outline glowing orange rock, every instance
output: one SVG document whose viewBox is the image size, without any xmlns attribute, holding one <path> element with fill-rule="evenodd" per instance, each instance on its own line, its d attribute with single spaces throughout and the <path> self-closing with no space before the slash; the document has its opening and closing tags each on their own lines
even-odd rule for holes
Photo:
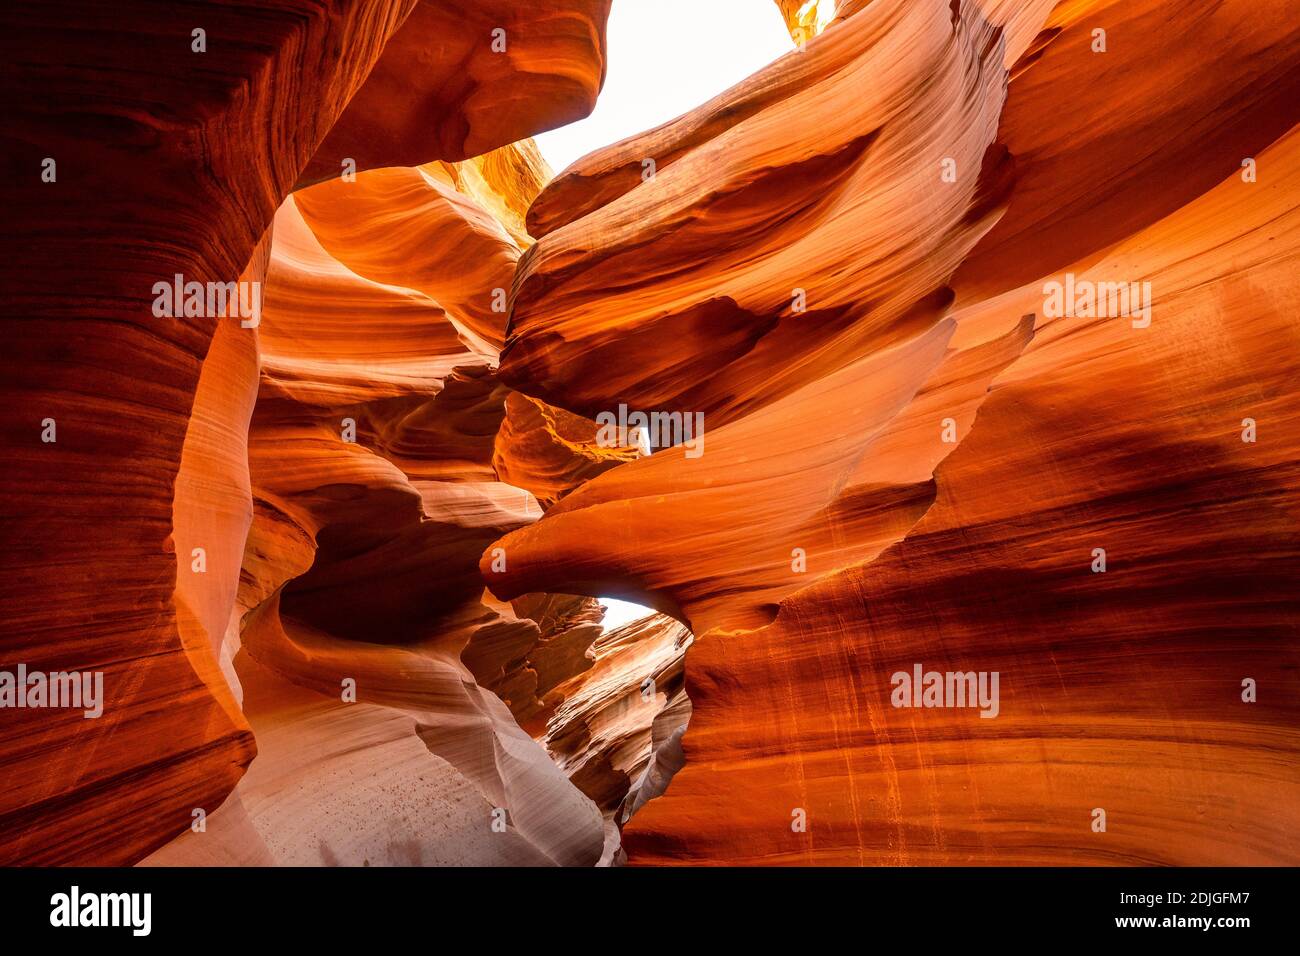
<svg viewBox="0 0 1300 956">
<path fill-rule="evenodd" d="M 5 150 L 15 174 L 4 177 L 6 289 L 12 303 L 1 388 L 7 413 L 5 484 L 8 521 L 0 564 L 6 659 L 40 670 L 103 671 L 105 715 L 94 721 L 68 711 L 5 711 L 0 744 L 11 783 L 0 798 L 0 863 L 130 864 L 192 824 L 192 808 L 217 806 L 255 752 L 218 661 L 237 564 L 237 541 L 248 521 L 237 454 L 247 421 L 252 330 L 215 314 L 179 319 L 154 315 L 155 282 L 233 282 L 246 271 L 282 197 L 410 9 L 411 2 L 305 3 L 290 0 L 258 12 L 252 29 L 247 8 L 216 5 L 202 11 L 203 53 L 193 18 L 138 4 L 5 9 L 0 26 L 24 56 L 11 76 Z M 209 548 L 207 572 L 192 571 L 195 546 Z M 44 419 L 56 422 L 57 441 L 41 442 Z"/>
<path fill-rule="evenodd" d="M 401 29 L 389 40 L 380 59 L 304 171 L 300 186 L 340 176 L 349 160 L 353 172 L 387 166 L 415 166 L 437 160 L 457 161 L 479 156 L 542 131 L 570 123 L 591 113 L 605 76 L 605 25 L 612 0 L 566 0 L 556 3 L 519 3 L 515 0 L 419 0 Z"/>
<path fill-rule="evenodd" d="M 6 658 L 38 670 L 103 671 L 104 716 L 90 721 L 71 711 L 5 710 L 0 746 L 13 780 L 0 799 L 0 863 L 134 863 L 223 803 L 255 753 L 238 662 L 241 614 L 311 567 L 333 488 L 303 502 L 267 493 L 255 452 L 277 428 L 287 435 L 282 485 L 305 492 L 321 413 L 364 400 L 376 405 L 374 442 L 405 462 L 408 445 L 432 434 L 464 440 L 465 462 L 451 449 L 414 480 L 465 474 L 496 488 L 434 493 L 409 483 L 395 465 L 344 459 L 375 500 L 417 523 L 426 508 L 469 539 L 455 586 L 481 591 L 474 564 L 479 550 L 522 518 L 528 495 L 495 482 L 490 458 L 506 389 L 487 379 L 506 320 L 479 281 L 492 276 L 508 289 L 518 248 L 509 232 L 453 185 L 447 169 L 390 176 L 427 205 L 434 229 L 470 223 L 451 269 L 476 290 L 466 300 L 432 267 L 396 289 L 323 261 L 337 234 L 307 242 L 298 210 L 285 214 L 298 261 L 271 266 L 303 281 L 280 300 L 281 315 L 300 312 L 273 332 L 254 435 L 253 480 L 244 448 L 257 381 L 257 327 L 211 312 L 178 319 L 153 311 L 157 282 L 261 283 L 272 216 L 342 114 L 364 110 L 372 67 L 391 54 L 376 83 L 390 82 L 405 55 L 458 39 L 473 18 L 497 13 L 519 33 L 507 54 L 457 69 L 469 95 L 446 90 L 456 122 L 434 134 L 457 148 L 425 158 L 460 159 L 574 117 L 589 107 L 603 72 L 604 1 L 548 4 L 538 11 L 448 2 L 285 3 L 263 9 L 211 4 L 194 23 L 150 4 L 5 11 L 4 34 L 26 52 L 13 74 L 5 137 L 14 175 L 3 177 L 11 312 L 1 387 L 14 428 L 6 434 L 8 524 L 3 559 Z M 536 838 L 566 861 L 601 853 L 601 819 L 553 767 L 547 766 L 592 825 L 568 843 L 563 820 Z M 527 157 L 504 171 L 483 163 L 475 174 L 517 216 L 529 179 Z M 402 415 L 401 402 L 435 393 L 459 409 L 443 426 Z M 419 143 L 391 137 L 365 158 L 382 167 Z M 434 10 L 462 22 L 458 37 L 420 36 Z M 226 858 L 262 862 L 275 857 L 250 844 Z M 349 309 L 363 312 L 351 344 L 344 341 Z M 429 111 L 402 120 L 429 133 Z"/>
<path fill-rule="evenodd" d="M 517 388 L 589 416 L 622 400 L 635 407 L 704 410 L 709 427 L 699 458 L 672 447 L 594 478 L 496 546 L 511 557 L 504 572 L 479 564 L 495 594 L 562 589 L 639 598 L 690 623 L 698 636 L 685 665 L 692 715 L 678 754 L 664 746 L 662 771 L 631 795 L 624 841 L 630 863 L 1049 864 L 1294 863 L 1300 795 L 1296 782 L 1294 603 L 1287 598 L 1300 561 L 1295 529 L 1300 422 L 1291 411 L 1288 306 L 1297 296 L 1297 133 L 1262 148 L 1297 120 L 1273 98 L 1289 88 L 1261 81 L 1210 149 L 1212 168 L 1166 188 L 1163 153 L 1132 166 L 1127 151 L 1056 152 L 1051 130 L 1082 83 L 1063 81 L 1087 47 L 1089 16 L 1115 19 L 1106 84 L 1137 71 L 1146 47 L 1113 45 L 1155 7 L 1062 7 L 1066 31 L 1035 36 L 1048 11 L 1009 4 L 875 4 L 848 9 L 794 66 L 780 64 L 679 121 L 583 160 L 538 199 L 529 221 L 540 242 L 521 265 L 503 374 Z M 974 71 L 1016 69 L 1003 119 L 1007 148 L 983 136 L 976 166 L 957 161 L 958 196 L 900 164 L 894 187 L 914 201 L 912 218 L 887 237 L 850 243 L 833 211 L 883 230 L 888 201 L 857 190 L 846 200 L 827 168 L 757 192 L 742 217 L 718 197 L 778 180 L 783 159 L 835 144 L 835 122 L 807 101 L 828 135 L 803 139 L 774 90 L 841 41 L 887 76 L 909 68 L 942 18 Z M 997 718 L 982 719 L 977 708 L 895 707 L 892 676 L 920 664 L 939 671 L 1000 673 Z M 1136 282 L 1133 314 L 1072 317 L 1053 314 L 1045 288 L 1068 272 L 1081 283 Z M 1232 85 L 1296 62 L 1291 33 L 1254 24 L 1224 70 Z M 921 274 L 900 262 L 921 242 L 938 290 L 956 270 L 957 299 L 915 297 L 874 335 L 868 331 L 892 291 Z M 1180 89 L 1167 100 L 1145 95 L 1134 121 L 1160 124 L 1173 144 L 1197 138 L 1179 117 L 1193 94 Z M 809 294 L 800 341 L 787 332 L 799 318 L 757 293 L 799 285 Z M 860 313 L 814 325 L 811 306 L 856 286 Z M 979 112 L 920 125 L 952 149 Z M 1068 197 L 1083 166 L 1113 215 Z M 889 238 L 897 272 L 875 291 L 862 288 Z M 1005 26 L 996 56 L 980 42 L 983 22 Z M 1217 11 L 1213 29 L 1232 30 L 1245 5 Z M 655 180 L 640 181 L 636 156 L 660 157 Z M 781 262 L 798 247 L 810 250 L 802 272 Z M 844 168 L 871 161 L 884 133 Z M 818 91 L 847 114 L 832 82 Z M 922 92 L 901 111 L 930 112 Z M 1077 237 L 1056 223 L 1094 222 Z M 1265 686 L 1279 695 L 1267 708 L 1254 693 Z"/>
</svg>

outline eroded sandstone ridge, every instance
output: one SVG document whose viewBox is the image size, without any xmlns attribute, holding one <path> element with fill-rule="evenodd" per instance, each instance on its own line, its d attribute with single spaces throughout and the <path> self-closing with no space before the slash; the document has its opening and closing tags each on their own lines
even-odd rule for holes
<svg viewBox="0 0 1300 956">
<path fill-rule="evenodd" d="M 587 414 L 616 405 L 706 413 L 705 454 L 668 449 L 595 478 L 502 543 L 513 562 L 491 585 L 500 597 L 538 588 L 630 594 L 684 619 L 698 635 L 685 667 L 693 715 L 683 741 L 685 768 L 623 831 L 631 863 L 1296 863 L 1300 792 L 1297 774 L 1297 419 L 1295 407 L 1300 30 L 1281 4 L 1225 3 L 1183 18 L 1161 3 L 878 2 L 846 5 L 823 36 L 680 120 L 588 156 L 547 186 L 528 214 L 538 244 L 521 263 L 501 377 L 519 389 Z M 891 675 L 919 664 L 941 672 L 1000 672 L 1001 712 L 893 707 Z M 1042 287 L 1069 272 L 1080 282 L 1151 283 L 1150 319 L 1049 316 Z M 1245 702 L 1247 678 L 1273 699 Z M 656 158 L 654 179 L 640 176 L 642 157 Z"/>
<path fill-rule="evenodd" d="M 603 816 L 512 717 L 509 707 L 554 708 L 534 679 L 507 701 L 478 684 L 459 655 L 474 634 L 491 635 L 507 669 L 529 673 L 534 645 L 559 646 L 567 630 L 598 634 L 599 611 L 585 598 L 543 626 L 483 596 L 476 560 L 491 540 L 541 514 L 524 472 L 537 472 L 553 496 L 563 462 L 521 464 L 513 487 L 493 474 L 507 391 L 490 374 L 506 328 L 492 290 L 510 287 L 528 201 L 549 174 L 525 136 L 590 111 L 603 76 L 606 0 L 573 0 L 518 6 L 408 1 L 215 3 L 192 15 L 158 3 L 9 5 L 3 14 L 7 57 L 20 67 L 6 94 L 7 312 L 5 522 L 4 660 L 39 671 L 102 671 L 106 700 L 98 720 L 67 710 L 4 710 L 0 736 L 7 772 L 0 805 L 0 861 L 132 864 L 182 833 L 159 862 L 597 862 L 605 841 Z M 259 314 L 157 315 L 154 284 L 260 283 Z M 556 683 L 591 665 L 581 646 Z M 330 177 L 335 181 L 286 199 L 294 184 Z M 356 704 L 343 700 L 343 678 L 354 682 Z M 428 167 L 365 171 L 418 160 Z M 486 826 L 500 807 L 502 833 Z M 410 98 L 384 97 L 398 83 Z"/>
<path fill-rule="evenodd" d="M 1300 28 L 1283 0 L 1172 5 L 1146 0 L 842 0 L 828 24 L 824 3 L 776 1 L 800 47 L 684 117 L 586 156 L 554 178 L 529 136 L 589 113 L 605 77 L 607 0 L 281 0 L 251 4 L 43 3 L 6 8 L 5 241 L 4 474 L 0 670 L 103 672 L 103 716 L 63 708 L 0 709 L 0 862 L 111 864 L 1251 864 L 1300 862 L 1299 422 L 1295 404 L 1300 284 Z M 995 710 L 897 705 L 892 676 L 924 670 L 999 674 Z M 703 417 L 694 446 L 607 440 L 599 420 L 622 409 Z M 156 282 L 257 287 L 257 309 L 159 316 Z M 1124 314 L 1061 314 L 1046 290 L 1057 281 L 1073 289 L 1123 282 Z M 605 631 L 598 596 L 636 599 L 661 613 Z"/>
</svg>

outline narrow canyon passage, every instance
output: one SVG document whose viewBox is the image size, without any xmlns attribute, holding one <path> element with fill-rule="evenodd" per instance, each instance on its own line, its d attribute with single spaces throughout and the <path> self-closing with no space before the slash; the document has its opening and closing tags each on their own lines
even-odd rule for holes
<svg viewBox="0 0 1300 956">
<path fill-rule="evenodd" d="M 258 754 L 230 797 L 197 832 L 189 831 L 145 859 L 146 864 L 591 865 L 621 860 L 618 828 L 648 773 L 662 773 L 690 715 L 681 669 L 690 632 L 669 617 L 624 604 L 625 626 L 606 630 L 598 601 L 573 594 L 534 593 L 499 602 L 485 587 L 477 562 L 503 534 L 529 524 L 588 478 L 639 455 L 630 446 L 600 447 L 594 423 L 506 388 L 495 376 L 506 316 L 493 302 L 509 285 L 522 248 L 532 243 L 521 227 L 525 206 L 548 172 L 535 146 L 525 141 L 475 161 L 371 170 L 298 190 L 277 211 L 265 274 L 258 393 L 247 436 L 253 516 L 241 567 L 237 610 L 214 647 L 258 744 Z"/>
<path fill-rule="evenodd" d="M 1300 465 L 1296 308 L 1300 295 L 1300 25 L 1284 0 L 1226 0 L 1181 18 L 1157 0 L 722 0 L 704 10 L 682 0 L 279 0 L 180 12 L 159 3 L 28 13 L 5 24 L 20 63 L 5 150 L 16 170 L 58 169 L 37 191 L 6 187 L 8 287 L 6 417 L 4 652 L 31 671 L 103 674 L 103 716 L 15 708 L 0 722 L 0 863 L 114 865 L 1272 865 L 1300 861 Z"/>
</svg>

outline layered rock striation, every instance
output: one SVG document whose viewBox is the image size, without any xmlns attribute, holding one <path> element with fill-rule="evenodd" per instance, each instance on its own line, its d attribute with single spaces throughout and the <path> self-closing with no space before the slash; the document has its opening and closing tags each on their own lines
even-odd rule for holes
<svg viewBox="0 0 1300 956">
<path fill-rule="evenodd" d="M 506 316 L 493 310 L 493 288 L 508 288 L 522 240 L 522 211 L 548 172 L 524 136 L 589 111 L 603 76 L 605 2 L 552 2 L 526 12 L 447 2 L 287 3 L 265 7 L 217 3 L 192 16 L 151 2 L 101 9 L 73 3 L 7 9 L 3 33 L 16 69 L 6 83 L 6 260 L 12 273 L 4 319 L 15 348 L 6 358 L 4 577 L 4 658 L 31 671 L 100 673 L 105 694 L 99 719 L 66 710 L 4 710 L 0 741 L 10 772 L 0 803 L 0 859 L 7 863 L 133 863 L 184 833 L 161 854 L 162 862 L 594 862 L 603 852 L 602 816 L 518 726 L 502 700 L 477 686 L 459 656 L 472 634 L 508 619 L 526 648 L 544 637 L 535 622 L 484 606 L 476 559 L 488 542 L 541 513 L 530 493 L 497 481 L 491 463 L 507 391 L 491 375 Z M 156 283 L 199 284 L 198 308 L 159 312 Z M 416 73 L 408 98 L 375 115 L 369 107 Z M 215 310 L 201 290 L 235 281 L 234 298 Z M 355 704 L 343 701 L 330 654 L 358 687 Z M 336 181 L 286 200 L 292 187 L 314 180 L 326 164 Z M 421 268 L 408 253 L 422 235 L 437 237 Z M 508 818 L 502 834 L 487 827 L 495 808 Z M 431 810 L 403 831 L 413 806 Z M 507 53 L 492 49 L 500 25 Z"/>
<path fill-rule="evenodd" d="M 682 740 L 684 766 L 623 830 L 630 863 L 955 864 L 1276 864 L 1296 861 L 1295 604 L 1296 423 L 1288 402 L 1295 280 L 1296 33 L 1280 8 L 1230 4 L 1175 22 L 1156 4 L 848 4 L 822 37 L 689 115 L 583 159 L 545 189 L 528 214 L 539 244 L 521 261 L 501 377 L 524 391 L 589 415 L 618 407 L 705 415 L 704 454 L 673 447 L 595 478 L 500 543 L 513 562 L 489 583 L 504 598 L 523 588 L 631 594 L 689 623 L 697 636 L 685 666 L 693 716 Z M 997 708 L 896 706 L 894 674 L 930 671 L 1001 676 Z M 1133 300 L 1125 314 L 1060 314 L 1047 290 L 1068 281 L 1073 289 L 1120 281 Z M 1216 49 L 1213 74 L 1192 67 L 1205 39 Z M 1171 57 L 1150 56 L 1151 35 Z"/>
<path fill-rule="evenodd" d="M 157 3 L 56 3 L 0 13 L 11 72 L 6 82 L 4 468 L 1 669 L 102 674 L 102 716 L 49 707 L 0 709 L 0 863 L 180 865 L 1019 864 L 1294 864 L 1300 857 L 1297 606 L 1300 421 L 1293 407 L 1300 244 L 1300 30 L 1282 0 L 1177 5 L 1111 0 L 888 0 L 777 4 L 799 46 L 687 115 L 582 158 L 554 179 L 530 136 L 589 113 L 605 77 L 608 0 L 210 3 L 194 15 Z M 637 600 L 660 613 L 606 631 L 599 596 Z M 926 672 L 972 676 L 970 700 L 907 686 Z M 648 438 L 607 430 L 632 412 L 667 427 Z M 187 283 L 237 290 L 188 309 Z"/>
</svg>

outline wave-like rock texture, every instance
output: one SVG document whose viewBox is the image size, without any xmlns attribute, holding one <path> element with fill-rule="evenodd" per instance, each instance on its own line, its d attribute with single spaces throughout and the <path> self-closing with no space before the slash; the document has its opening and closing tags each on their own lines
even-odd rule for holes
<svg viewBox="0 0 1300 956">
<path fill-rule="evenodd" d="M 591 670 L 573 677 L 560 688 L 563 700 L 546 726 L 545 745 L 574 783 L 610 815 L 621 805 L 654 756 L 658 743 L 653 727 L 667 711 L 676 714 L 689 705 L 683 690 L 683 659 L 692 639 L 687 627 L 664 615 L 653 615 L 605 633 L 590 644 Z M 690 715 L 686 708 L 681 723 Z"/>
<path fill-rule="evenodd" d="M 697 636 L 685 662 L 692 713 L 678 753 L 662 749 L 668 788 L 647 780 L 622 835 L 630 863 L 955 864 L 1293 864 L 1300 859 L 1297 602 L 1300 431 L 1294 409 L 1300 211 L 1296 25 L 1280 4 L 1223 3 L 1176 18 L 1158 3 L 883 2 L 847 4 L 824 34 L 693 113 L 577 162 L 539 196 L 527 218 L 538 243 L 520 262 L 501 377 L 523 392 L 587 416 L 618 408 L 705 413 L 703 454 L 671 447 L 593 478 L 493 546 L 510 557 L 506 571 L 480 566 L 498 598 L 533 590 L 616 594 L 642 600 L 688 623 Z M 1000 673 L 1000 709 L 894 707 L 892 674 L 924 670 Z M 1150 316 L 1064 317 L 1049 310 L 1044 285 L 1072 281 L 1150 283 Z M 1194 66 L 1212 47 L 1216 69 Z"/>
<path fill-rule="evenodd" d="M 554 180 L 530 136 L 590 111 L 604 75 L 607 0 L 281 0 L 210 3 L 183 15 L 167 4 L 54 2 L 0 12 L 7 75 L 4 141 L 4 451 L 0 613 L 6 669 L 104 672 L 103 717 L 63 708 L 0 710 L 0 863 L 153 864 L 1292 864 L 1300 862 L 1299 444 L 1295 312 L 1300 295 L 1300 28 L 1284 0 L 1174 4 L 1138 0 L 843 0 L 822 33 L 693 112 L 581 159 Z M 980 707 L 899 707 L 892 675 L 923 670 L 997 673 L 999 696 Z M 259 312 L 158 316 L 155 283 L 260 283 Z M 595 419 L 622 410 L 702 419 L 704 432 L 653 437 L 653 455 L 609 440 Z M 1047 295 L 1051 284 L 1135 283 L 1125 315 L 1061 315 Z M 599 595 L 642 601 L 661 613 L 605 633 Z M 816 33 L 824 5 L 776 1 L 793 34 Z"/>
<path fill-rule="evenodd" d="M 947 4 L 872 5 L 689 115 L 577 162 L 549 186 L 528 211 L 529 231 L 544 240 L 531 249 L 515 280 L 510 340 L 502 356 L 501 378 L 516 388 L 590 417 L 620 401 L 639 409 L 702 412 L 717 428 L 934 327 L 952 298 L 945 282 L 986 229 L 1006 185 L 1006 158 L 993 147 L 1004 92 L 1006 65 L 1034 37 L 1030 21 L 1020 16 L 991 22 L 978 5 L 966 4 L 957 18 Z M 949 163 L 959 173 L 953 183 L 935 183 Z"/>
<path fill-rule="evenodd" d="M 560 699 L 554 686 L 592 666 L 585 652 L 600 633 L 600 610 L 589 599 L 530 596 L 515 608 L 484 600 L 477 558 L 494 539 L 540 517 L 541 507 L 527 490 L 499 481 L 491 464 L 506 417 L 507 389 L 491 374 L 506 315 L 492 309 L 492 290 L 508 287 L 520 249 L 499 222 L 458 189 L 446 167 L 378 169 L 297 192 L 277 214 L 261 331 L 264 375 L 247 447 L 257 513 L 249 540 L 239 647 L 229 649 L 254 734 L 272 743 L 205 832 L 187 834 L 148 860 L 153 864 L 268 861 L 280 864 L 595 864 L 606 851 L 602 814 L 523 728 L 541 722 Z"/>
<path fill-rule="evenodd" d="M 187 13 L 158 2 L 7 4 L 0 20 L 6 59 L 3 198 L 5 463 L 1 614 L 5 664 L 35 671 L 103 671 L 103 717 L 87 720 L 75 709 L 5 709 L 0 730 L 7 780 L 0 790 L 0 863 L 131 864 L 185 832 L 186 858 L 249 862 L 430 861 L 591 862 L 602 854 L 602 817 L 460 662 L 458 641 L 501 617 L 482 603 L 476 560 L 487 543 L 541 513 L 529 492 L 499 483 L 491 466 L 507 390 L 490 374 L 506 320 L 492 290 L 510 288 L 527 204 L 547 173 L 532 145 L 513 141 L 589 111 L 603 75 L 606 0 L 564 0 L 530 5 L 404 0 L 280 0 L 256 5 L 216 2 Z M 155 283 L 265 282 L 265 316 L 212 311 L 175 318 L 157 313 Z M 364 664 L 380 645 L 402 645 L 425 693 L 403 712 Z M 328 159 L 331 177 L 346 172 L 330 151 L 355 144 L 359 167 L 430 163 L 327 184 L 297 203 L 284 197 Z M 358 704 L 303 697 L 336 664 L 359 681 Z M 437 809 L 411 832 L 379 832 L 425 801 Z M 353 662 L 330 659 L 331 640 L 366 641 Z M 436 850 L 438 827 L 462 832 L 472 818 L 479 830 Z M 334 792 L 345 777 L 356 785 L 326 807 L 305 794 Z M 485 829 L 492 806 L 509 811 L 507 833 Z M 397 82 L 406 94 L 375 114 L 368 108 Z M 428 629 L 437 614 L 454 623 L 430 646 Z M 357 411 L 357 442 L 341 440 L 348 411 Z M 507 30 L 505 54 L 491 50 L 496 22 Z M 259 626 L 241 640 L 241 619 L 255 607 Z M 257 771 L 217 815 L 251 761 Z M 540 641 L 541 630 L 527 618 L 516 624 Z M 384 235 L 433 250 L 384 245 Z M 316 656 L 305 677 L 294 654 Z M 307 789 L 285 798 L 288 779 Z M 213 826 L 197 832 L 198 809 Z"/>
<path fill-rule="evenodd" d="M 383 54 L 307 166 L 299 186 L 337 177 L 348 161 L 354 171 L 390 166 L 414 166 L 434 160 L 459 161 L 477 157 L 530 136 L 578 120 L 591 112 L 605 76 L 605 27 L 612 0 L 419 0 L 406 22 L 388 41 Z"/>
<path fill-rule="evenodd" d="M 0 25 L 8 63 L 4 152 L 5 372 L 0 384 L 5 409 L 3 597 L 5 659 L 38 671 L 103 671 L 105 715 L 92 722 L 69 710 L 6 710 L 0 733 L 7 771 L 0 801 L 0 862 L 129 864 L 190 824 L 191 808 L 220 803 L 254 755 L 253 736 L 204 645 L 226 629 L 216 604 L 225 603 L 238 570 L 239 540 L 249 521 L 239 449 L 256 383 L 248 342 L 256 333 L 215 315 L 175 319 L 153 315 L 154 284 L 180 273 L 193 282 L 234 281 L 248 269 L 275 209 L 413 6 L 413 0 L 355 3 L 285 0 L 251 13 L 249 7 L 214 3 L 195 16 L 144 3 L 6 5 Z M 209 549 L 204 596 L 191 587 L 191 554 L 178 552 L 191 532 L 203 536 Z M 206 30 L 207 53 L 195 52 L 191 30 Z"/>
</svg>

